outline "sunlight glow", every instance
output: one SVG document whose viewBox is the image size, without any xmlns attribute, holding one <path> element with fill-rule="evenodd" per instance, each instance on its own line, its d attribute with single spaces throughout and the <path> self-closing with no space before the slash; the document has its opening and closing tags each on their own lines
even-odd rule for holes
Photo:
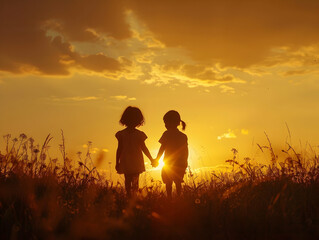
<svg viewBox="0 0 319 240">
<path fill-rule="evenodd" d="M 160 159 L 159 161 L 159 165 L 154 169 L 157 170 L 161 170 L 164 166 L 165 164 L 163 160 L 164 158 L 164 154 L 163 154 Z"/>
<path fill-rule="evenodd" d="M 196 152 L 194 148 L 189 145 L 188 147 L 189 151 L 188 164 L 189 165 L 192 167 L 193 167 L 194 160 L 195 162 L 199 159 L 198 153 Z M 149 170 L 154 171 L 163 170 L 161 169 L 165 166 L 164 159 L 165 152 L 161 157 L 159 161 L 159 164 L 156 168 L 152 168 Z M 157 150 L 152 150 L 150 151 L 154 157 L 157 152 Z M 146 165 L 149 165 L 148 161 L 147 163 L 146 161 Z"/>
</svg>

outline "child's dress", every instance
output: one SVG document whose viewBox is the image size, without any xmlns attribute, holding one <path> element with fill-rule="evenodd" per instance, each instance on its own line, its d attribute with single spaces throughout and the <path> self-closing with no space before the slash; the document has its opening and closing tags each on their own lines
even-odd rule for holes
<svg viewBox="0 0 319 240">
<path fill-rule="evenodd" d="M 187 136 L 181 132 L 177 129 L 172 129 L 174 130 L 169 130 L 165 131 L 159 141 L 164 147 L 164 166 L 162 170 L 162 179 L 164 183 L 168 183 L 173 181 L 176 182 L 182 182 L 185 171 L 188 165 L 187 159 L 188 157 L 188 147 Z"/>
<path fill-rule="evenodd" d="M 122 150 L 120 154 L 119 161 L 119 169 L 118 173 L 131 174 L 137 174 L 141 173 L 145 171 L 144 158 L 143 160 L 142 146 L 147 138 L 146 134 L 143 132 L 134 128 L 134 129 L 125 128 L 124 130 L 118 131 L 115 135 L 118 140 L 120 145 L 122 146 Z"/>
</svg>

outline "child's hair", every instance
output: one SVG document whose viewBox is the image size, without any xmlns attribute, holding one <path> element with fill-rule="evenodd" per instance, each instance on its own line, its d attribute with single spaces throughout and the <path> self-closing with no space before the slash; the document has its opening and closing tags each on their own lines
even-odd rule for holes
<svg viewBox="0 0 319 240">
<path fill-rule="evenodd" d="M 144 121 L 144 117 L 140 109 L 136 107 L 135 107 L 130 106 L 125 109 L 119 122 L 123 125 L 125 126 L 132 127 L 137 127 L 143 125 Z"/>
<path fill-rule="evenodd" d="M 182 126 L 182 130 L 184 131 L 186 127 L 186 123 L 185 122 L 181 120 L 180 114 L 176 111 L 175 110 L 171 110 L 169 111 L 164 115 L 163 119 L 166 125 L 167 124 L 173 125 L 175 126 L 179 126 L 181 122 Z"/>
</svg>

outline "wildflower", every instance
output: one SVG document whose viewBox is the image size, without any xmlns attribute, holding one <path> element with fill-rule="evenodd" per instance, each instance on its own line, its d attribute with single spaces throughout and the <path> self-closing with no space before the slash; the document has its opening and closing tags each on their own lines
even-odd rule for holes
<svg viewBox="0 0 319 240">
<path fill-rule="evenodd" d="M 234 153 L 232 154 L 237 154 L 238 152 L 239 151 L 235 148 L 233 148 L 230 150 Z"/>
<path fill-rule="evenodd" d="M 2 137 L 6 139 L 7 139 L 7 140 L 11 138 L 11 134 L 7 134 Z"/>
<path fill-rule="evenodd" d="M 19 137 L 22 141 L 23 140 L 27 138 L 26 134 L 22 133 L 21 133 Z"/>
</svg>

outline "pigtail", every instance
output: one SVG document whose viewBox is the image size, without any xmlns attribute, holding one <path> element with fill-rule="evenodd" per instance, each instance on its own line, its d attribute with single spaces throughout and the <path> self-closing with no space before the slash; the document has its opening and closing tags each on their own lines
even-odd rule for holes
<svg viewBox="0 0 319 240">
<path fill-rule="evenodd" d="M 184 131 L 186 127 L 186 123 L 185 122 L 181 120 L 180 123 L 181 121 L 182 127 L 183 132 Z"/>
</svg>

